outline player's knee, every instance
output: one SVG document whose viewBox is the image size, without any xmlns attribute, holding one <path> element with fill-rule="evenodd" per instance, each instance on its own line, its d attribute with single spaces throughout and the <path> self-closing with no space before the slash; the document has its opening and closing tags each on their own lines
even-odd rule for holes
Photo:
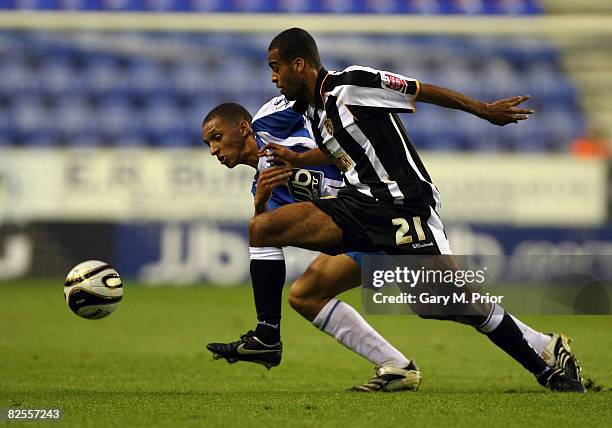
<svg viewBox="0 0 612 428">
<path fill-rule="evenodd" d="M 267 222 L 264 216 L 256 216 L 250 220 L 248 225 L 249 245 L 253 247 L 261 247 L 268 246 L 265 241 L 265 239 L 267 232 Z"/>
<path fill-rule="evenodd" d="M 288 294 L 288 301 L 291 307 L 299 313 L 301 313 L 301 311 L 306 305 L 306 300 L 302 296 L 297 293 L 296 293 L 292 291 Z"/>
<path fill-rule="evenodd" d="M 304 317 L 310 320 L 314 319 L 316 312 L 313 316 L 313 300 L 308 297 L 296 292 L 292 290 L 288 296 L 288 300 L 291 307 L 297 312 Z"/>
<path fill-rule="evenodd" d="M 313 290 L 305 280 L 301 277 L 295 281 L 291 288 L 288 296 L 288 300 L 291 307 L 302 316 L 310 321 L 314 319 L 321 309 L 329 300 L 325 293 L 321 293 Z"/>
</svg>

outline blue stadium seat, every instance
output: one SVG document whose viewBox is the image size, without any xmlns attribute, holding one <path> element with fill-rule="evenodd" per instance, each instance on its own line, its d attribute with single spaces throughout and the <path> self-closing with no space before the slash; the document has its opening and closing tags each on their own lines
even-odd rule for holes
<svg viewBox="0 0 612 428">
<path fill-rule="evenodd" d="M 108 137 L 109 141 L 112 141 L 114 146 L 123 148 L 128 147 L 136 148 L 137 147 L 145 147 L 149 145 L 149 140 L 147 135 L 145 132 L 137 131 L 132 132 L 128 131 L 117 135 L 109 135 Z"/>
<path fill-rule="evenodd" d="M 559 70 L 554 64 L 540 63 L 531 67 L 525 74 L 525 78 L 532 89 L 533 95 L 541 98 L 545 98 L 549 104 L 558 106 L 563 105 L 572 105 L 576 103 L 576 92 L 574 87 L 568 80 Z"/>
<path fill-rule="evenodd" d="M 15 56 L 13 61 L 6 60 L 0 66 L 0 87 L 0 91 L 7 93 L 18 93 L 22 91 L 36 91 L 38 88 L 35 72 L 29 68 L 22 58 Z"/>
<path fill-rule="evenodd" d="M 97 114 L 97 111 L 93 109 L 86 99 L 76 96 L 71 96 L 67 97 L 61 97 L 56 108 L 56 119 L 58 126 L 58 130 L 63 133 L 69 134 L 79 132 L 96 133 L 103 129 L 100 124 L 100 119 Z"/>
<path fill-rule="evenodd" d="M 17 9 L 38 9 L 42 10 L 57 9 L 57 5 L 56 0 L 13 0 L 11 7 Z"/>
<path fill-rule="evenodd" d="M 11 102 L 9 96 L 0 93 L 0 134 L 8 132 L 8 130 L 12 128 L 11 111 L 9 103 Z"/>
<path fill-rule="evenodd" d="M 510 64 L 501 58 L 497 57 L 483 65 L 479 73 L 478 78 L 482 83 L 484 99 L 489 100 L 504 98 L 517 94 L 522 94 L 524 91 L 524 86 Z"/>
<path fill-rule="evenodd" d="M 101 55 L 97 56 L 94 55 L 88 59 L 86 68 L 84 72 L 87 81 L 89 91 L 96 92 L 100 92 L 109 91 L 119 86 L 125 86 L 125 78 L 126 72 L 125 68 L 120 65 L 118 59 L 111 57 Z"/>
<path fill-rule="evenodd" d="M 585 128 L 584 119 L 575 111 L 563 109 L 554 109 L 540 113 L 542 117 L 541 121 L 546 124 L 546 131 L 545 136 L 547 140 L 546 142 L 547 146 L 558 151 L 567 151 L 574 140 L 585 132 Z"/>
<path fill-rule="evenodd" d="M 442 1 L 437 0 L 410 0 L 406 2 L 405 9 L 406 13 L 413 14 L 442 14 L 449 12 L 445 10 L 445 6 Z"/>
<path fill-rule="evenodd" d="M 166 89 L 172 84 L 163 73 L 159 65 L 157 62 L 143 60 L 133 60 L 126 66 L 126 70 L 124 92 L 130 91 L 150 93 Z"/>
<path fill-rule="evenodd" d="M 175 130 L 172 131 L 154 134 L 158 145 L 162 147 L 175 148 L 194 148 L 201 147 L 204 151 L 204 148 L 201 137 L 197 132 L 190 132 L 186 130 Z"/>
<path fill-rule="evenodd" d="M 283 0 L 278 2 L 276 9 L 279 13 L 320 13 L 321 11 L 319 2 L 316 0 Z"/>
<path fill-rule="evenodd" d="M 365 2 L 364 13 L 385 14 L 404 14 L 409 12 L 407 6 L 409 2 L 404 1 L 388 0 L 373 0 Z"/>
<path fill-rule="evenodd" d="M 28 146 L 33 147 L 46 148 L 59 146 L 60 142 L 60 135 L 56 133 L 42 132 L 31 132 L 33 133 L 28 133 L 23 136 L 23 140 L 26 140 Z"/>
<path fill-rule="evenodd" d="M 179 64 L 171 78 L 173 87 L 178 91 L 184 93 L 196 94 L 197 92 L 214 90 L 219 87 L 219 83 L 223 80 L 223 73 L 221 69 L 216 66 L 205 68 L 205 64 L 198 62 L 189 60 Z"/>
<path fill-rule="evenodd" d="M 57 0 L 57 5 L 58 9 L 69 10 L 84 10 L 89 11 L 102 9 L 101 0 Z"/>
<path fill-rule="evenodd" d="M 139 115 L 138 110 L 133 107 L 130 96 L 112 95 L 100 99 L 100 103 L 98 109 L 97 120 L 102 130 L 112 135 L 121 135 L 122 133 L 131 131 L 135 128 L 141 127 L 142 121 L 141 115 Z"/>
<path fill-rule="evenodd" d="M 77 74 L 73 73 L 73 69 L 68 60 L 61 58 L 63 59 L 54 59 L 45 63 L 41 72 L 45 77 L 45 90 L 55 93 L 60 93 L 80 89 L 76 86 L 81 82 Z"/>
<path fill-rule="evenodd" d="M 273 1 L 267 0 L 233 0 L 233 11 L 237 12 L 248 13 L 267 13 L 274 12 L 278 11 L 278 9 Z"/>
<path fill-rule="evenodd" d="M 187 0 L 144 0 L 144 6 L 145 10 L 149 11 L 158 12 L 183 12 L 189 10 L 189 5 Z"/>
<path fill-rule="evenodd" d="M 187 4 L 188 10 L 199 12 L 228 12 L 232 10 L 232 2 L 225 0 L 187 0 Z"/>
<path fill-rule="evenodd" d="M 494 1 L 472 0 L 444 0 L 440 2 L 442 5 L 443 13 L 466 14 L 474 15 L 475 14 L 483 14 L 492 13 Z"/>
<path fill-rule="evenodd" d="M 143 113 L 143 123 L 145 124 L 147 131 L 158 137 L 162 136 L 166 136 L 170 133 L 178 132 L 190 126 L 184 123 L 184 119 L 180 113 L 179 109 L 171 98 L 156 98 L 149 100 Z"/>
<path fill-rule="evenodd" d="M 543 138 L 546 133 L 546 125 L 542 122 L 542 118 L 536 114 L 528 119 L 517 124 L 510 124 L 500 129 L 501 136 L 504 140 L 509 149 L 518 152 L 546 152 L 547 147 L 543 142 Z"/>
<path fill-rule="evenodd" d="M 18 132 L 26 134 L 29 133 L 35 133 L 41 130 L 47 130 L 54 129 L 56 124 L 55 118 L 49 113 L 48 108 L 44 105 L 44 101 L 41 97 L 35 96 L 23 96 L 14 100 L 10 113 L 11 121 Z"/>
<path fill-rule="evenodd" d="M 211 95 L 195 98 L 183 118 L 183 120 L 187 128 L 192 129 L 192 127 L 196 129 L 196 131 L 200 131 L 202 122 L 206 115 L 215 107 L 219 104 L 228 100 L 218 97 L 218 94 L 209 94 Z M 243 99 L 239 101 L 243 104 Z"/>
<path fill-rule="evenodd" d="M 102 8 L 105 10 L 116 11 L 142 11 L 146 10 L 145 5 L 143 0 L 100 0 Z"/>
<path fill-rule="evenodd" d="M 107 145 L 107 140 L 105 140 L 102 134 L 76 133 L 65 136 L 63 141 L 65 145 L 78 148 L 103 147 Z"/>
</svg>

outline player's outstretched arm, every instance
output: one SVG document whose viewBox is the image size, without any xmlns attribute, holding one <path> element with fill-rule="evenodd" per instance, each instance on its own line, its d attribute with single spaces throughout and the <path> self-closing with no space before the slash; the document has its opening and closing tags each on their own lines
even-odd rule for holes
<svg viewBox="0 0 612 428">
<path fill-rule="evenodd" d="M 291 176 L 291 169 L 285 166 L 273 166 L 260 172 L 257 184 L 256 193 L 254 198 L 255 210 L 255 216 L 266 211 L 267 202 L 270 198 L 274 189 L 279 186 L 286 184 Z"/>
<path fill-rule="evenodd" d="M 442 107 L 461 110 L 470 113 L 488 121 L 493 124 L 501 126 L 511 123 L 518 123 L 518 121 L 527 119 L 535 110 L 517 107 L 522 103 L 530 99 L 530 95 L 518 96 L 498 100 L 488 103 L 472 98 L 464 94 L 448 89 L 429 84 L 422 84 L 415 101 L 437 105 Z"/>
<path fill-rule="evenodd" d="M 268 143 L 258 152 L 258 156 L 261 157 L 267 156 L 270 160 L 270 164 L 283 164 L 291 168 L 301 168 L 309 166 L 315 166 L 331 164 L 333 162 L 319 149 L 312 149 L 299 153 L 289 149 L 287 147 L 274 143 Z"/>
</svg>

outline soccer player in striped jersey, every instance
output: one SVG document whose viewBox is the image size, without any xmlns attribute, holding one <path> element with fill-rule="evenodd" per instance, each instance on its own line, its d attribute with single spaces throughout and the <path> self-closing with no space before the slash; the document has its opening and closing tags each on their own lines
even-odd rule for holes
<svg viewBox="0 0 612 428">
<path fill-rule="evenodd" d="M 414 102 L 425 102 L 470 113 L 501 126 L 527 119 L 533 111 L 519 106 L 530 97 L 520 96 L 485 103 L 454 91 L 427 84 L 394 73 L 356 66 L 337 72 L 329 72 L 322 66 L 314 39 L 304 30 L 293 28 L 278 34 L 269 45 L 268 62 L 272 70 L 272 81 L 287 99 L 296 100 L 296 108 L 304 111 L 311 121 L 315 140 L 320 148 L 343 172 L 346 185 L 339 193 L 337 198 L 321 199 L 288 205 L 255 216 L 249 223 L 250 246 L 295 246 L 334 254 L 350 251 L 383 251 L 389 254 L 413 254 L 429 256 L 432 263 L 440 269 L 458 269 L 440 219 L 440 196 L 397 116 L 400 112 L 414 112 Z M 585 392 L 579 374 L 573 377 L 563 366 L 549 367 L 541 356 L 530 346 L 513 317 L 499 305 L 486 303 L 468 305 L 469 313 L 444 313 L 443 307 L 433 316 L 428 308 L 413 305 L 413 309 L 421 316 L 456 321 L 473 326 L 534 375 L 539 383 L 555 391 Z"/>
<path fill-rule="evenodd" d="M 230 168 L 242 163 L 257 169 L 252 188 L 256 214 L 299 201 L 310 200 L 323 196 L 335 195 L 342 184 L 340 171 L 326 159 L 323 165 L 294 168 L 278 165 L 270 165 L 272 159 L 262 150 L 268 144 L 285 148 L 308 164 L 308 156 L 317 145 L 312 139 L 309 125 L 304 116 L 293 108 L 294 103 L 280 96 L 265 104 L 252 120 L 248 111 L 238 104 L 230 103 L 219 105 L 208 114 L 202 124 L 203 139 L 219 162 Z M 377 371 L 376 381 L 353 387 L 360 391 L 389 391 L 416 390 L 420 384 L 420 373 L 415 364 L 390 344 L 362 318 L 356 310 L 345 303 L 335 300 L 336 314 L 343 317 L 329 324 L 326 317 L 316 317 L 322 307 L 338 294 L 360 285 L 359 253 L 350 253 L 336 256 L 319 255 L 304 274 L 292 286 L 290 301 L 293 307 L 320 329 L 335 337 L 347 347 L 375 364 Z M 280 337 L 281 303 L 285 274 L 284 254 L 280 247 L 250 247 L 251 261 L 251 275 L 258 322 L 255 330 L 242 335 L 240 340 L 228 343 L 211 343 L 206 346 L 218 358 L 225 358 L 228 362 L 245 361 L 259 363 L 269 368 L 280 364 L 282 352 Z"/>
<path fill-rule="evenodd" d="M 284 164 L 304 175 L 323 169 L 321 173 L 327 173 L 322 190 L 299 189 L 297 193 L 304 194 L 309 199 L 316 195 L 335 195 L 339 186 L 338 171 L 333 167 L 319 167 L 310 165 L 318 160 L 329 164 L 329 160 L 319 151 L 309 152 L 314 146 L 307 123 L 284 97 L 277 97 L 263 106 L 253 120 L 248 112 L 242 106 L 232 103 L 220 105 L 212 111 L 203 122 L 203 139 L 220 162 L 230 168 L 238 164 L 247 164 L 257 169 L 252 189 L 256 202 L 256 211 L 261 212 L 303 199 L 293 197 L 296 191 L 285 185 L 286 180 L 282 174 L 282 168 L 268 166 L 270 160 Z M 314 325 L 375 365 L 377 375 L 369 381 L 351 389 L 364 392 L 383 391 L 417 390 L 421 374 L 415 364 L 390 344 L 363 319 L 352 307 L 336 298 L 339 293 L 360 286 L 360 253 L 351 253 L 337 256 L 319 255 L 304 273 L 292 284 L 289 296 L 291 306 Z M 281 248 L 251 249 L 253 284 L 258 321 L 257 329 L 238 342 L 209 344 L 209 349 L 217 355 L 232 360 L 259 362 L 270 367 L 279 363 L 282 349 L 280 345 L 280 313 L 282 288 L 285 281 L 283 255 Z M 515 320 L 532 346 L 547 359 L 547 364 L 554 366 L 556 359 L 563 357 L 571 362 L 567 339 L 559 334 L 545 335 Z M 239 355 L 236 349 L 242 342 L 246 348 L 263 348 L 267 353 Z M 258 149 L 260 159 L 254 156 Z M 300 183 L 304 184 L 309 181 L 301 179 Z M 266 344 L 274 345 L 268 350 Z M 267 150 L 273 150 L 273 157 Z M 268 175 L 274 171 L 280 174 Z"/>
</svg>

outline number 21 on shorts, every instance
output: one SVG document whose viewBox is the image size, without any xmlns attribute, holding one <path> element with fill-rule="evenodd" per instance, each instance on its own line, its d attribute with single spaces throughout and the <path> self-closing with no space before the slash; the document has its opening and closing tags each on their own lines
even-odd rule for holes
<svg viewBox="0 0 612 428">
<path fill-rule="evenodd" d="M 403 218 L 396 218 L 392 220 L 392 224 L 399 227 L 396 232 L 396 245 L 400 246 L 401 245 L 408 244 L 413 242 L 413 237 L 410 229 L 410 225 L 407 219 Z M 426 238 L 426 236 L 421 223 L 421 218 L 415 215 L 412 219 L 416 233 L 417 241 L 424 241 Z"/>
</svg>

